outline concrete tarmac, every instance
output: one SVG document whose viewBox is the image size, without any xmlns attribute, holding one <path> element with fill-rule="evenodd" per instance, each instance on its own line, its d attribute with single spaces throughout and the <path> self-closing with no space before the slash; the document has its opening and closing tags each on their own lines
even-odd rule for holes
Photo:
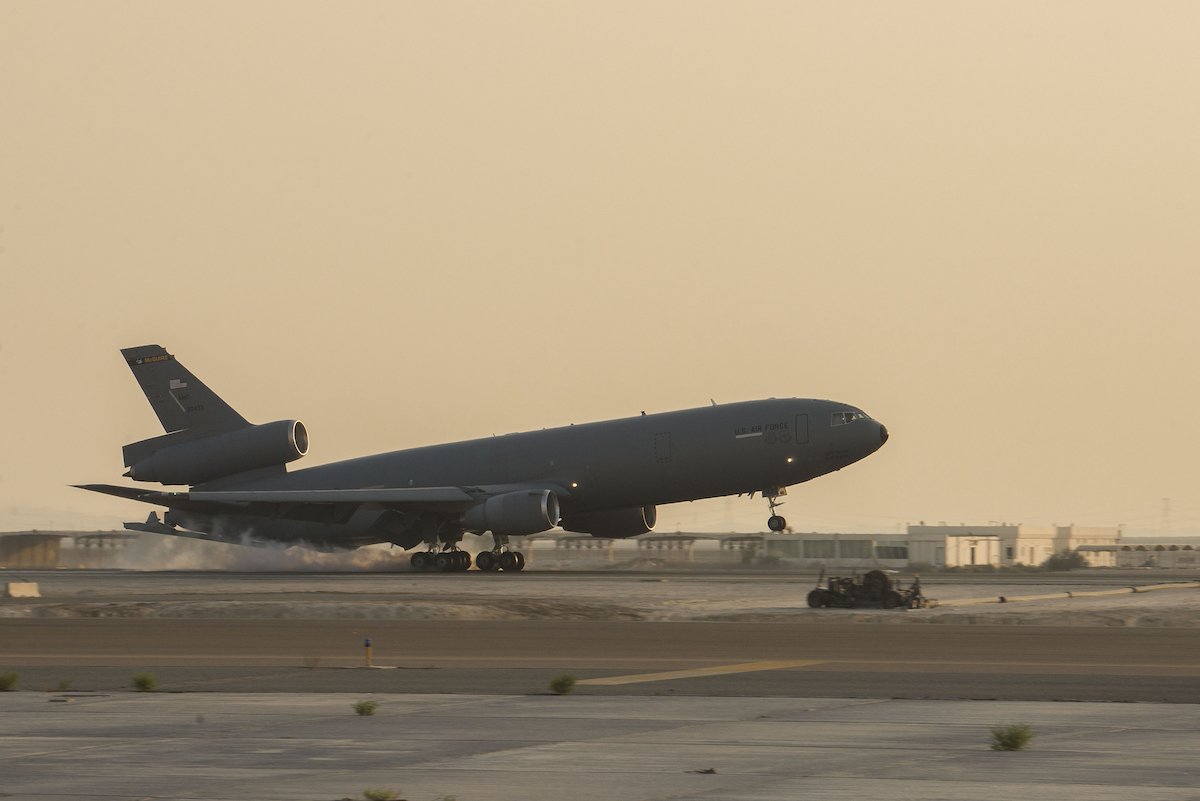
<svg viewBox="0 0 1200 801">
<path fill-rule="evenodd" d="M 0 797 L 23 801 L 79 799 L 191 799 L 195 801 L 330 801 L 362 797 L 364 789 L 390 789 L 408 801 L 432 801 L 450 796 L 462 801 L 822 801 L 832 798 L 883 798 L 902 801 L 1181 801 L 1200 798 L 1195 754 L 1200 748 L 1200 719 L 1194 706 L 764 698 L 644 698 L 410 694 L 369 696 L 380 705 L 372 717 L 355 716 L 351 706 L 366 696 L 346 694 L 172 694 L 54 695 L 0 692 Z M 991 726 L 1027 722 L 1035 734 L 1027 750 L 1001 753 L 989 749 Z"/>
</svg>

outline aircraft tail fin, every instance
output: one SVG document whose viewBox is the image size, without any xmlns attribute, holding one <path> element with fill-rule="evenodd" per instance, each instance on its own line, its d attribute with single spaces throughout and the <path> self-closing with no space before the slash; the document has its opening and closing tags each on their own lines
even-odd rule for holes
<svg viewBox="0 0 1200 801">
<path fill-rule="evenodd" d="M 251 424 L 197 378 L 163 347 L 156 344 L 123 349 L 122 353 L 167 434 L 188 429 L 190 436 L 215 434 L 242 429 Z"/>
</svg>

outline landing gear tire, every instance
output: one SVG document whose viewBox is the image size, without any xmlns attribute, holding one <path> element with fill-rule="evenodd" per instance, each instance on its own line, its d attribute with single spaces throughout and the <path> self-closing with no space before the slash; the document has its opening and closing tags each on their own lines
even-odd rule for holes
<svg viewBox="0 0 1200 801">
<path fill-rule="evenodd" d="M 768 520 L 768 528 L 774 532 L 779 532 L 784 530 L 787 525 L 786 519 L 779 515 L 772 515 Z"/>
<path fill-rule="evenodd" d="M 444 572 L 449 572 L 455 568 L 457 564 L 457 559 L 454 552 L 444 552 L 437 554 L 434 558 L 433 563 L 437 570 Z"/>
<path fill-rule="evenodd" d="M 460 572 L 469 570 L 471 566 L 472 562 L 470 554 L 464 551 L 455 551 L 456 563 L 455 569 Z"/>
<path fill-rule="evenodd" d="M 518 572 L 524 569 L 525 563 L 525 558 L 520 552 L 514 551 L 505 551 L 499 555 L 498 564 L 501 570 L 507 572 Z"/>
<path fill-rule="evenodd" d="M 413 554 L 410 559 L 410 563 L 413 570 L 420 571 L 426 571 L 430 566 L 430 554 L 424 551 L 420 551 Z"/>
<path fill-rule="evenodd" d="M 490 551 L 483 551 L 475 556 L 475 564 L 480 571 L 490 572 L 499 569 L 498 555 Z"/>
</svg>

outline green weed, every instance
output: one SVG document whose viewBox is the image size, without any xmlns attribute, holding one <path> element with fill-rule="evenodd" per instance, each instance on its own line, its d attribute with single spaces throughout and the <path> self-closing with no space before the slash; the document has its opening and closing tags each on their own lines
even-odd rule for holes
<svg viewBox="0 0 1200 801">
<path fill-rule="evenodd" d="M 400 797 L 398 792 L 394 790 L 381 788 L 368 788 L 363 791 L 363 798 L 367 801 L 400 801 Z"/>
<path fill-rule="evenodd" d="M 550 681 L 549 687 L 554 694 L 561 695 L 570 694 L 573 690 L 576 684 L 577 680 L 573 675 L 567 674 L 561 674 Z"/>
<path fill-rule="evenodd" d="M 992 742 L 991 749 L 1001 751 L 1018 751 L 1024 749 L 1033 737 L 1031 727 L 1026 723 L 997 726 L 991 729 Z"/>
<path fill-rule="evenodd" d="M 148 673 L 138 673 L 133 676 L 132 681 L 132 686 L 139 691 L 144 692 L 149 692 L 154 691 L 157 687 L 157 681 L 153 675 Z"/>
</svg>

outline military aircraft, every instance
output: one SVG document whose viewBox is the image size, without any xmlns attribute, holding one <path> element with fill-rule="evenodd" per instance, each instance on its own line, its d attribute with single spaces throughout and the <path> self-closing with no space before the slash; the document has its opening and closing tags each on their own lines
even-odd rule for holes
<svg viewBox="0 0 1200 801">
<path fill-rule="evenodd" d="M 411 550 L 414 569 L 468 570 L 473 559 L 459 545 L 465 533 L 491 533 L 495 547 L 479 552 L 473 560 L 479 570 L 521 571 L 525 556 L 509 546 L 509 537 L 561 528 L 602 538 L 629 538 L 652 530 L 658 505 L 721 496 L 761 493 L 770 505 L 769 529 L 781 532 L 787 523 L 776 511 L 788 487 L 840 469 L 875 452 L 888 440 L 888 430 L 857 407 L 827 400 L 768 399 L 708 406 L 383 453 L 288 472 L 285 465 L 304 456 L 310 447 L 307 429 L 298 419 L 252 425 L 159 345 L 145 345 L 121 351 L 167 434 L 126 445 L 122 451 L 128 479 L 190 488 L 173 491 L 101 484 L 75 485 L 84 489 L 166 507 L 162 522 L 153 511 L 144 523 L 126 523 L 128 529 L 247 545 L 296 544 L 327 551 L 387 542 Z"/>
</svg>

